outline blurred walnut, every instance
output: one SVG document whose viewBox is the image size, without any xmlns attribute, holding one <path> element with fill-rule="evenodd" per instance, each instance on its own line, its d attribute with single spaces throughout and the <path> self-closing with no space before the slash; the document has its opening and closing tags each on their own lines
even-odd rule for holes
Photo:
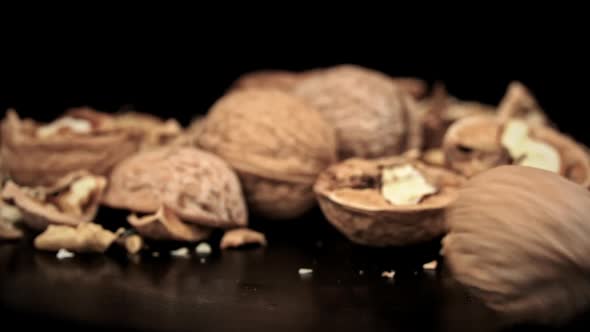
<svg viewBox="0 0 590 332">
<path fill-rule="evenodd" d="M 498 117 L 485 116 L 477 116 L 466 118 L 457 122 L 450 127 L 445 137 L 443 149 L 445 153 L 446 161 L 451 168 L 469 177 L 488 169 L 501 165 L 516 164 L 546 169 L 551 169 L 574 182 L 586 186 L 590 186 L 590 163 L 584 150 L 577 142 L 551 128 L 543 126 L 529 126 L 522 121 L 509 119 L 503 123 Z M 516 134 L 507 131 L 515 126 L 519 128 Z"/>
<path fill-rule="evenodd" d="M 103 199 L 103 203 L 112 207 L 147 213 L 155 213 L 163 203 L 184 221 L 204 226 L 226 228 L 245 226 L 247 222 L 247 213 L 238 178 L 228 165 L 215 155 L 191 147 L 164 147 L 136 154 L 117 165 L 112 171 L 108 188 Z"/>
<path fill-rule="evenodd" d="M 515 166 L 502 166 L 474 176 L 459 192 L 458 198 L 449 208 L 446 215 L 449 231 L 443 242 L 445 262 L 456 279 L 487 305 L 515 321 L 550 323 L 563 322 L 590 305 L 590 243 L 587 239 L 590 235 L 590 193 L 582 187 L 550 172 L 529 167 Z"/>
<path fill-rule="evenodd" d="M 0 200 L 0 240 L 12 240 L 21 238 L 24 234 L 22 230 L 20 229 L 18 224 L 22 219 L 22 214 L 19 209 L 15 207 Z"/>
<path fill-rule="evenodd" d="M 336 128 L 338 142 L 339 154 L 341 159 L 354 156 L 361 157 L 378 157 L 398 154 L 412 148 L 419 148 L 421 144 L 421 127 L 414 99 L 406 92 L 397 86 L 391 78 L 379 72 L 357 66 L 347 65 L 342 65 L 323 70 L 300 81 L 294 90 L 294 94 L 301 97 L 310 105 L 318 109 L 327 122 Z"/>
<path fill-rule="evenodd" d="M 281 70 L 262 70 L 258 71 L 250 72 L 241 76 L 232 84 L 231 89 L 274 89 L 286 92 L 292 91 L 297 82 L 305 75 L 305 74 Z"/>
<path fill-rule="evenodd" d="M 9 178 L 19 185 L 33 186 L 42 185 L 52 185 L 60 178 L 69 173 L 81 170 L 85 170 L 98 175 L 104 175 L 118 162 L 136 151 L 138 147 L 138 141 L 134 133 L 127 132 L 113 127 L 110 116 L 97 112 L 85 109 L 75 109 L 50 124 L 45 125 L 37 123 L 29 119 L 21 120 L 14 111 L 8 111 L 2 123 L 2 142 L 1 155 L 4 171 Z"/>
<path fill-rule="evenodd" d="M 495 115 L 495 108 L 492 106 L 471 101 L 463 101 L 448 95 L 444 85 L 439 83 L 434 85 L 432 95 L 418 103 L 419 112 L 422 121 L 424 140 L 424 147 L 428 149 L 435 148 L 441 148 L 444 136 L 448 128 L 455 122 L 463 118 L 476 115 Z"/>
<path fill-rule="evenodd" d="M 200 146 L 217 154 L 227 161 L 238 173 L 242 182 L 249 206 L 256 212 L 271 219 L 285 219 L 297 217 L 307 211 L 315 203 L 312 186 L 319 172 L 336 161 L 336 145 L 334 131 L 315 109 L 311 108 L 294 96 L 275 90 L 265 90 L 248 89 L 233 92 L 223 97 L 212 106 L 199 139 Z"/>
<path fill-rule="evenodd" d="M 396 246 L 413 244 L 434 239 L 444 233 L 443 211 L 456 197 L 456 189 L 464 182 L 463 178 L 442 168 L 428 166 L 417 160 L 406 156 L 399 156 L 372 160 L 350 159 L 329 168 L 320 175 L 314 187 L 322 210 L 328 219 L 335 227 L 352 241 L 363 245 L 376 246 Z"/>
<path fill-rule="evenodd" d="M 56 251 L 63 249 L 78 253 L 86 253 L 88 252 L 103 253 L 115 242 L 117 235 L 111 231 L 103 229 L 100 225 L 88 222 L 83 222 L 74 227 L 62 225 L 49 225 L 45 231 L 37 236 L 34 241 L 34 245 L 36 249 L 48 251 Z"/>
<path fill-rule="evenodd" d="M 61 178 L 52 187 L 28 187 L 20 186 L 11 181 L 6 184 L 2 192 L 3 199 L 14 203 L 22 213 L 24 224 L 36 230 L 44 230 L 48 225 L 53 224 L 75 226 L 83 222 L 91 222 L 95 216 L 107 181 L 104 177 L 92 175 L 82 171 L 69 174 Z"/>
<path fill-rule="evenodd" d="M 169 144 L 182 135 L 182 128 L 178 122 L 172 118 L 165 121 L 157 117 L 149 114 L 130 111 L 114 115 L 114 123 L 116 127 L 121 129 L 140 133 L 141 137 L 141 149 L 148 149 Z"/>
</svg>

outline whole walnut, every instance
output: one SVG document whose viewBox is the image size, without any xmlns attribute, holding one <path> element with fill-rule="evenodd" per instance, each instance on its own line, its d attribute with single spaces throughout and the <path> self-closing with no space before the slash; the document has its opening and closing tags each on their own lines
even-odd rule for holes
<svg viewBox="0 0 590 332">
<path fill-rule="evenodd" d="M 247 89 L 235 91 L 224 96 L 213 105 L 209 112 L 197 143 L 202 147 L 222 157 L 238 172 L 244 188 L 248 204 L 254 212 L 271 219 L 287 219 L 297 217 L 311 208 L 315 203 L 312 187 L 318 174 L 336 160 L 336 142 L 334 130 L 317 111 L 292 95 L 276 90 Z"/>
<path fill-rule="evenodd" d="M 155 213 L 164 205 L 171 210 L 183 221 L 209 227 L 228 228 L 247 226 L 247 213 L 240 184 L 236 175 L 225 162 L 213 154 L 190 147 L 172 147 L 158 148 L 138 153 L 124 160 L 113 169 L 107 189 L 103 198 L 103 203 L 109 206 L 144 213 Z"/>
<path fill-rule="evenodd" d="M 136 151 L 140 145 L 136 133 L 123 130 L 112 127 L 111 117 L 106 114 L 84 110 L 78 110 L 59 119 L 50 124 L 40 124 L 29 119 L 21 120 L 15 112 L 10 109 L 2 123 L 2 140 L 1 155 L 3 171 L 7 176 L 19 185 L 32 186 L 45 186 L 52 185 L 60 178 L 72 172 L 85 170 L 97 175 L 106 175 L 114 165 Z"/>
<path fill-rule="evenodd" d="M 408 153 L 402 156 L 366 160 L 357 158 L 353 158 L 332 166 L 320 174 L 314 188 L 322 210 L 329 222 L 353 242 L 369 246 L 398 246 L 409 245 L 431 240 L 444 235 L 444 210 L 456 197 L 456 190 L 465 181 L 462 177 L 443 168 L 426 165 Z"/>
<path fill-rule="evenodd" d="M 350 157 L 365 157 L 369 158 L 395 155 L 413 148 L 419 148 L 421 144 L 421 126 L 419 116 L 414 98 L 399 86 L 389 77 L 376 71 L 352 65 L 342 65 L 320 71 L 298 82 L 292 93 L 302 98 L 310 105 L 318 109 L 327 122 L 336 128 L 339 152 L 339 158 L 344 159 Z"/>
<path fill-rule="evenodd" d="M 587 309 L 590 303 L 590 227 L 590 193 L 586 189 L 551 172 L 530 167 L 509 165 L 498 167 L 475 176 L 459 190 L 458 199 L 447 209 L 446 218 L 449 233 L 443 240 L 445 262 L 453 276 L 473 294 L 491 308 L 501 313 L 511 321 L 535 323 L 563 323 L 580 311 Z"/>
</svg>

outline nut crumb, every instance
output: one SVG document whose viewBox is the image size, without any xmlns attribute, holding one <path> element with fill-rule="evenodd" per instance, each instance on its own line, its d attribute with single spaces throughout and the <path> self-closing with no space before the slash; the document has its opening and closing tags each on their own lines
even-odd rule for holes
<svg viewBox="0 0 590 332">
<path fill-rule="evenodd" d="M 306 268 L 299 268 L 298 273 L 301 276 L 308 276 L 312 275 L 313 271 L 312 269 Z"/>
<path fill-rule="evenodd" d="M 360 270 L 359 269 L 358 274 L 362 276 L 363 274 L 364 276 L 364 271 L 362 270 Z"/>
<path fill-rule="evenodd" d="M 381 276 L 389 279 L 393 279 L 395 276 L 395 271 L 391 270 L 392 271 L 383 271 L 381 275 Z"/>
<path fill-rule="evenodd" d="M 237 229 L 227 230 L 221 240 L 220 247 L 221 249 L 234 248 L 238 248 L 242 246 L 252 244 L 256 244 L 262 246 L 266 246 L 267 242 L 264 234 L 255 231 L 250 229 L 244 228 L 239 228 Z"/>
<path fill-rule="evenodd" d="M 152 252 L 152 257 L 157 257 L 155 258 L 160 257 L 160 253 L 158 252 Z"/>
<path fill-rule="evenodd" d="M 61 260 L 64 259 L 71 258 L 75 256 L 76 255 L 72 252 L 62 248 L 61 250 L 60 248 L 56 255 L 57 259 Z"/>
<path fill-rule="evenodd" d="M 206 242 L 203 242 L 196 246 L 195 251 L 197 254 L 197 255 L 205 257 L 210 255 L 212 253 L 212 249 L 210 245 Z"/>
<path fill-rule="evenodd" d="M 188 258 L 189 256 L 189 252 L 188 248 L 184 247 L 182 247 L 175 250 L 170 251 L 171 256 L 175 257 Z"/>
<path fill-rule="evenodd" d="M 429 262 L 423 265 L 423 269 L 428 270 L 436 270 L 437 266 L 437 261 L 434 260 L 434 261 Z"/>
</svg>

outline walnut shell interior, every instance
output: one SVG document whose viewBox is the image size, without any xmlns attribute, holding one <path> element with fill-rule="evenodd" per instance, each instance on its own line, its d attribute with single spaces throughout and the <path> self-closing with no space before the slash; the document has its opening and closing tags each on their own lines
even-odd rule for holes
<svg viewBox="0 0 590 332">
<path fill-rule="evenodd" d="M 328 220 L 339 230 L 352 241 L 360 244 L 372 246 L 395 246 L 412 244 L 427 241 L 442 235 L 444 231 L 443 211 L 456 197 L 456 190 L 465 181 L 462 177 L 445 169 L 426 165 L 417 160 L 404 157 L 391 157 L 373 160 L 351 159 L 331 167 L 320 175 L 314 187 L 322 209 Z M 423 198 L 420 203 L 412 205 L 394 205 L 387 202 L 380 192 L 380 177 L 382 168 L 397 165 L 411 165 L 421 173 L 427 181 L 437 188 L 438 192 Z"/>
</svg>

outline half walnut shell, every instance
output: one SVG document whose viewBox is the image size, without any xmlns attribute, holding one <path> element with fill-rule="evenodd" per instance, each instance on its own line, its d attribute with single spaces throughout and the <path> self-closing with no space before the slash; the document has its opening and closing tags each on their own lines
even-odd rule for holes
<svg viewBox="0 0 590 332">
<path fill-rule="evenodd" d="M 510 155 L 507 149 L 500 143 L 507 123 L 496 117 L 486 116 L 478 116 L 464 119 L 454 124 L 446 134 L 443 148 L 446 161 L 449 167 L 468 177 L 497 166 L 517 163 Z M 557 151 L 560 165 L 558 173 L 572 181 L 586 187 L 590 186 L 590 162 L 584 148 L 571 138 L 547 126 L 533 126 L 528 127 L 528 137 L 551 147 Z"/>
<path fill-rule="evenodd" d="M 136 151 L 138 147 L 138 139 L 133 133 L 114 128 L 110 124 L 108 115 L 86 110 L 76 110 L 48 125 L 41 124 L 29 119 L 21 120 L 15 111 L 8 111 L 2 125 L 2 144 L 1 153 L 4 170 L 9 178 L 19 185 L 32 186 L 51 186 L 60 178 L 74 171 L 85 170 L 97 175 L 104 175 L 117 163 Z"/>
<path fill-rule="evenodd" d="M 7 182 L 2 192 L 2 199 L 13 202 L 22 212 L 24 223 L 31 228 L 37 230 L 43 230 L 49 225 L 53 224 L 58 225 L 75 226 L 84 222 L 91 222 L 96 215 L 106 182 L 106 178 L 81 171 L 67 175 L 59 180 L 52 187 L 26 187 L 20 186 L 11 181 Z"/>
<path fill-rule="evenodd" d="M 329 221 L 342 233 L 355 243 L 370 246 L 402 246 L 428 241 L 443 235 L 445 228 L 443 216 L 444 209 L 456 199 L 456 190 L 465 181 L 462 177 L 445 169 L 426 165 L 419 161 L 404 156 L 370 160 L 358 159 L 350 159 L 329 168 L 319 176 L 314 188 L 322 210 Z M 425 196 L 417 204 L 395 205 L 386 200 L 381 191 L 381 179 L 384 168 L 411 166 L 421 174 L 425 180 L 437 189 L 435 193 Z"/>
<path fill-rule="evenodd" d="M 163 203 L 184 221 L 203 226 L 225 228 L 247 226 L 247 212 L 238 177 L 226 163 L 217 156 L 195 148 L 185 147 L 165 147 L 138 153 L 125 160 L 114 168 L 111 174 L 109 185 L 102 202 L 109 206 L 144 213 L 155 213 Z"/>
</svg>

